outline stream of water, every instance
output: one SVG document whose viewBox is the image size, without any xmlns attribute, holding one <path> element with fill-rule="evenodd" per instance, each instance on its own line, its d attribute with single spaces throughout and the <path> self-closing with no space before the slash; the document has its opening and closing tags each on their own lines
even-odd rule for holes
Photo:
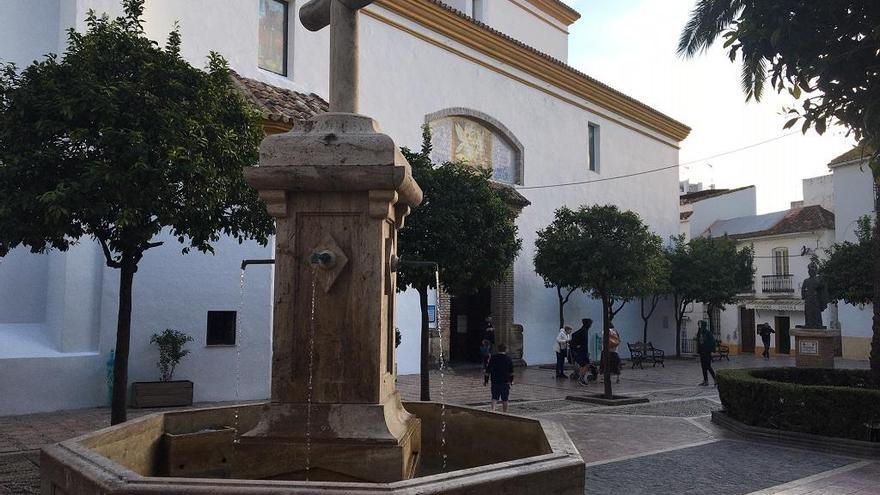
<svg viewBox="0 0 880 495">
<path fill-rule="evenodd" d="M 440 283 L 439 268 L 435 272 L 436 295 L 435 308 L 435 318 L 439 339 L 439 362 L 440 384 L 441 420 L 441 446 L 440 446 L 442 462 L 442 471 L 446 473 L 448 464 L 447 443 L 446 428 L 447 430 L 446 415 L 445 390 L 445 362 L 443 348 L 442 330 L 440 313 L 440 295 L 441 289 Z"/>
<path fill-rule="evenodd" d="M 245 267 L 240 270 L 240 291 L 239 306 L 236 315 L 235 342 L 236 355 L 235 358 L 234 375 L 235 379 L 234 386 L 234 394 L 236 406 L 234 410 L 234 425 L 235 432 L 234 443 L 240 443 L 240 412 L 238 406 L 240 402 L 241 364 L 241 351 L 243 343 L 241 340 L 242 333 L 242 327 L 243 311 L 245 300 Z"/>
<path fill-rule="evenodd" d="M 316 308 L 317 265 L 314 265 L 312 271 L 311 297 L 310 306 L 309 345 L 309 373 L 307 387 L 306 447 L 306 481 L 309 481 L 311 465 L 311 420 L 313 389 L 314 367 L 315 320 Z"/>
</svg>

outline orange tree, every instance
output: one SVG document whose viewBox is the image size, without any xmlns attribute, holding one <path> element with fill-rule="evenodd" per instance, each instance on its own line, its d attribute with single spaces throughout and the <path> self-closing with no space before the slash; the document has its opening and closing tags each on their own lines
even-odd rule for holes
<svg viewBox="0 0 880 495">
<path fill-rule="evenodd" d="M 134 276 L 145 253 L 163 244 L 156 238 L 164 231 L 182 244 L 184 254 L 192 249 L 212 253 L 212 244 L 223 234 L 266 243 L 274 225 L 257 195 L 244 181 L 243 168 L 256 164 L 262 134 L 255 113 L 234 88 L 225 61 L 215 53 L 210 56 L 206 72 L 193 67 L 180 57 L 180 34 L 173 30 L 164 48 L 146 37 L 142 26 L 143 0 L 124 0 L 124 15 L 114 19 L 87 14 L 87 33 L 68 32 L 69 47 L 62 57 L 50 56 L 20 72 L 8 64 L 0 76 L 0 257 L 21 244 L 37 254 L 54 248 L 63 251 L 83 237 L 94 239 L 102 249 L 107 266 L 120 270 L 120 281 L 111 419 L 113 425 L 126 420 L 126 394 Z"/>
</svg>

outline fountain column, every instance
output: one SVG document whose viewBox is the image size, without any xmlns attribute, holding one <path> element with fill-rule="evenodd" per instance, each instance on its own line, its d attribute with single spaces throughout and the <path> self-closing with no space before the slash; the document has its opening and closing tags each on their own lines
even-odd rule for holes
<svg viewBox="0 0 880 495">
<path fill-rule="evenodd" d="M 420 446 L 420 421 L 403 408 L 395 382 L 395 269 L 397 233 L 410 209 L 420 203 L 423 194 L 411 175 L 410 167 L 394 142 L 368 117 L 357 114 L 358 90 L 357 11 L 373 0 L 312 0 L 301 9 L 300 18 L 311 31 L 331 26 L 330 113 L 315 117 L 289 133 L 267 137 L 261 147 L 259 167 L 248 170 L 247 180 L 257 189 L 277 223 L 275 275 L 275 305 L 273 325 L 272 399 L 259 426 L 242 436 L 235 461 L 249 477 L 289 479 L 390 482 L 412 477 L 417 466 Z"/>
</svg>

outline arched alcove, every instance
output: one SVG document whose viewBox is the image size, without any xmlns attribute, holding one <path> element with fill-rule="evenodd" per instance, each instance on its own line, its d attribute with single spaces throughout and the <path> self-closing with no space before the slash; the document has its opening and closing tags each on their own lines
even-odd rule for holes
<svg viewBox="0 0 880 495">
<path fill-rule="evenodd" d="M 427 115 L 425 120 L 432 130 L 432 160 L 436 163 L 451 161 L 460 161 L 477 168 L 492 170 L 492 179 L 497 182 L 513 185 L 523 184 L 523 145 L 502 123 L 488 115 L 472 109 L 457 107 L 443 110 Z"/>
</svg>

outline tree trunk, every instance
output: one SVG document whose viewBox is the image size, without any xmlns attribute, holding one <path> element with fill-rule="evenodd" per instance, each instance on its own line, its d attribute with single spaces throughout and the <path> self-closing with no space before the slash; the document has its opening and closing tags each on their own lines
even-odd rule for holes
<svg viewBox="0 0 880 495">
<path fill-rule="evenodd" d="M 421 387 L 420 396 L 420 401 L 430 401 L 430 379 L 429 375 L 430 367 L 430 348 L 429 329 L 428 306 L 428 295 L 427 286 L 420 286 L 418 289 L 421 313 L 421 349 L 420 372 L 420 383 Z M 439 327 L 437 331 L 442 331 Z M 440 311 L 438 306 L 437 311 Z"/>
<path fill-rule="evenodd" d="M 679 358 L 681 357 L 681 326 L 683 318 L 683 310 L 680 310 L 681 304 L 677 296 L 673 298 L 674 306 L 674 315 L 676 322 L 676 332 L 675 339 L 676 357 Z"/>
<path fill-rule="evenodd" d="M 133 276 L 138 267 L 133 262 L 125 258 L 120 268 L 120 278 L 119 301 L 113 383 L 111 413 L 111 426 L 127 421 L 127 379 L 131 326 Z"/>
<path fill-rule="evenodd" d="M 708 320 L 710 332 L 714 335 L 716 335 L 715 322 L 713 317 L 715 308 L 714 304 L 710 303 L 707 306 Z"/>
<path fill-rule="evenodd" d="M 870 367 L 876 381 L 880 382 L 880 219 L 875 220 L 873 232 L 874 278 L 872 303 L 873 309 L 872 339 L 870 357 Z"/>
<path fill-rule="evenodd" d="M 603 314 L 603 338 L 602 361 L 604 364 L 603 376 L 604 382 L 604 394 L 605 398 L 609 399 L 613 398 L 611 379 L 610 353 L 609 351 L 612 302 L 607 296 L 602 296 Z"/>
<path fill-rule="evenodd" d="M 558 328 L 564 328 L 564 307 L 565 303 L 564 299 L 562 295 L 562 291 L 560 287 L 557 287 L 558 305 L 558 310 L 559 324 Z"/>
<path fill-rule="evenodd" d="M 653 310 L 646 315 L 645 314 L 645 299 L 643 296 L 641 299 L 641 314 L 643 321 L 643 339 L 642 341 L 643 345 L 647 345 L 647 335 L 649 320 L 653 312 Z"/>
</svg>

